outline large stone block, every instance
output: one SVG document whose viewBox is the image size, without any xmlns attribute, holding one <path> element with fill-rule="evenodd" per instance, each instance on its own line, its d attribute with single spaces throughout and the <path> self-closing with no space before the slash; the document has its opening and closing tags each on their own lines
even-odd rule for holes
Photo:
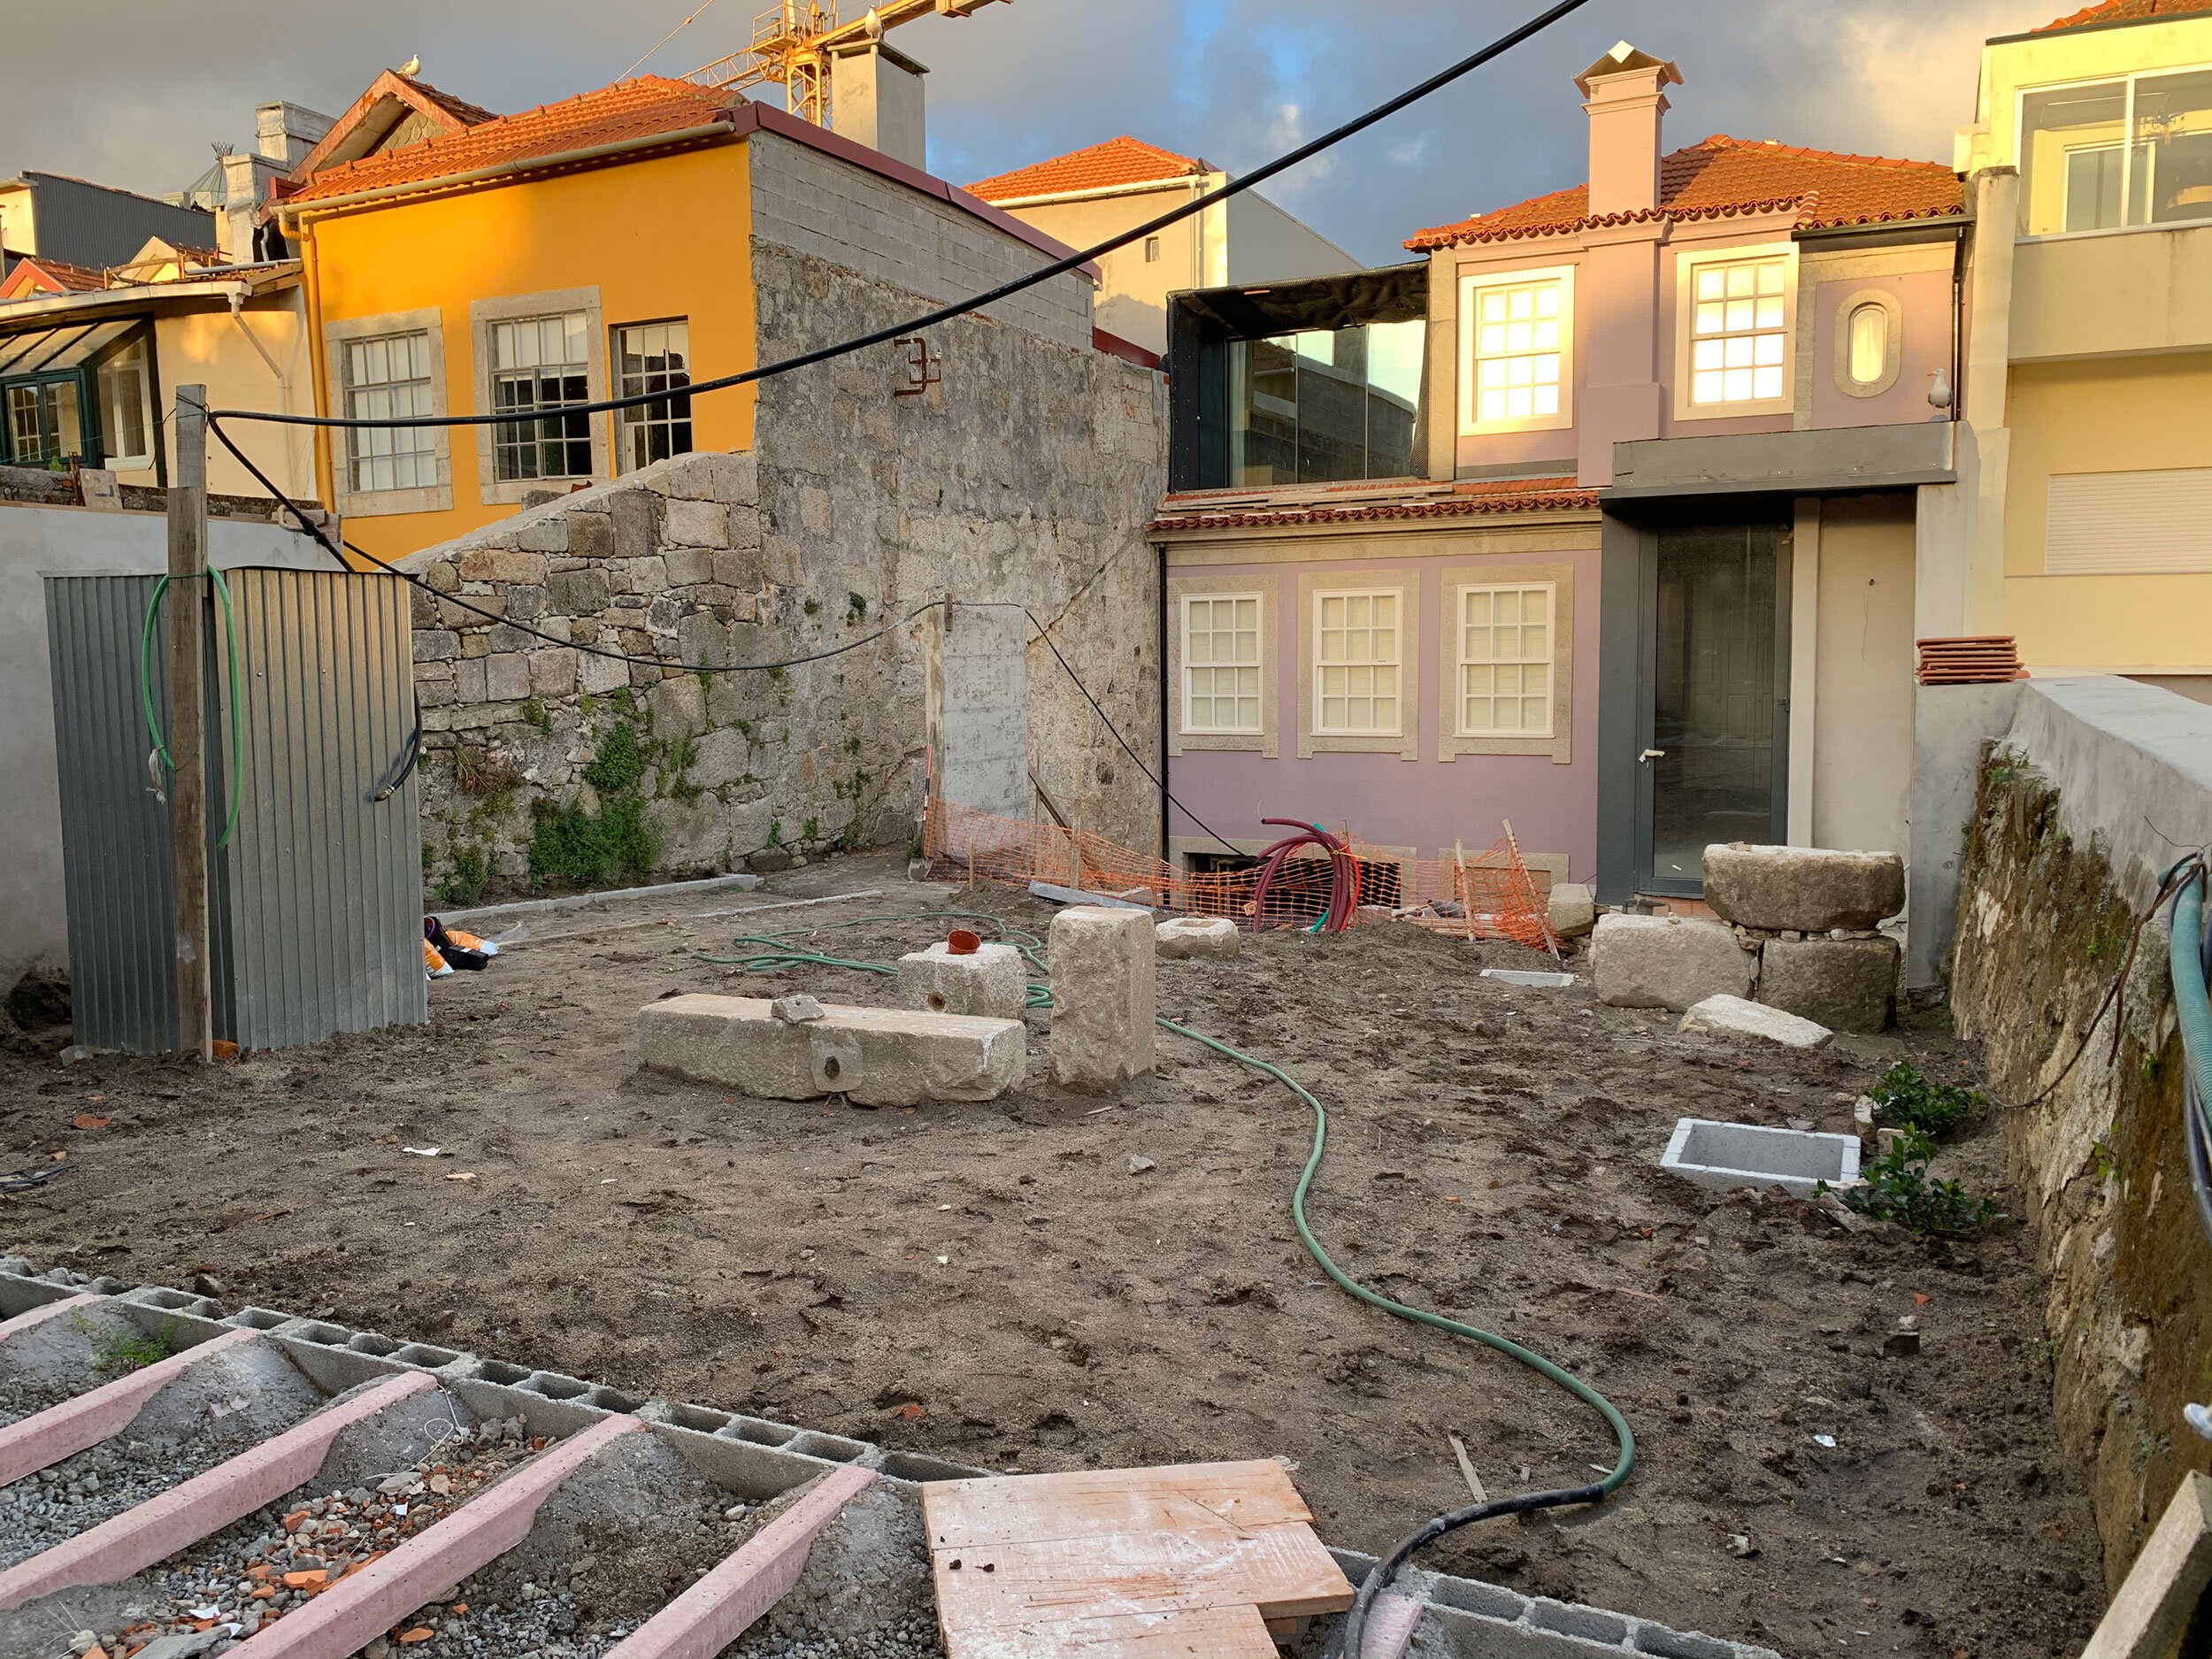
<svg viewBox="0 0 2212 1659">
<path fill-rule="evenodd" d="M 1833 929 L 1866 929 L 1902 910 L 1906 896 L 1901 857 L 1894 852 L 1847 851 L 1812 848 L 1753 845 L 1740 842 L 1708 846 L 1703 857 L 1705 899 L 1722 919 L 1752 928 L 1824 933 Z"/>
<path fill-rule="evenodd" d="M 1226 918 L 1177 917 L 1157 924 L 1156 930 L 1156 949 L 1158 958 L 1174 960 L 1204 956 L 1231 956 L 1240 953 L 1241 933 L 1233 921 Z"/>
<path fill-rule="evenodd" d="M 561 611 L 572 617 L 594 617 L 607 609 L 611 595 L 604 572 L 597 568 L 550 574 L 547 585 L 550 603 Z"/>
<path fill-rule="evenodd" d="M 572 557 L 595 559 L 611 557 L 613 543 L 613 519 L 607 512 L 577 511 L 568 513 L 569 539 L 567 551 Z"/>
<path fill-rule="evenodd" d="M 1018 1020 L 1027 998 L 1026 961 L 1014 946 L 987 941 L 967 955 L 953 955 L 947 941 L 938 941 L 922 951 L 902 956 L 898 964 L 898 985 L 908 1007 L 939 1012 Z"/>
<path fill-rule="evenodd" d="M 1900 952 L 1897 941 L 1885 937 L 1873 939 L 1768 941 L 1763 949 L 1758 1001 L 1835 1030 L 1877 1033 L 1887 1027 L 1893 1014 Z"/>
<path fill-rule="evenodd" d="M 521 701 L 533 695 L 529 657 L 518 652 L 494 654 L 486 658 L 488 700 L 495 702 Z"/>
<path fill-rule="evenodd" d="M 749 768 L 750 745 L 742 733 L 732 726 L 709 731 L 696 740 L 688 777 L 701 789 L 712 790 L 741 780 Z"/>
<path fill-rule="evenodd" d="M 1825 1045 L 1833 1034 L 1827 1027 L 1793 1014 L 1732 995 L 1717 995 L 1701 1001 L 1686 1012 L 1678 1029 L 1686 1033 L 1695 1032 L 1770 1041 L 1793 1048 L 1813 1049 Z"/>
<path fill-rule="evenodd" d="M 1599 999 L 1615 1006 L 1667 1008 L 1679 1012 L 1713 995 L 1748 996 L 1753 983 L 1754 958 L 1739 946 L 1732 930 L 1714 923 L 1669 917 L 1609 914 L 1597 920 L 1593 944 L 1593 966 Z"/>
<path fill-rule="evenodd" d="M 729 523 L 726 507 L 710 500 L 671 499 L 665 503 L 663 540 L 667 546 L 719 549 L 729 546 Z"/>
<path fill-rule="evenodd" d="M 1048 942 L 1052 1000 L 1051 1062 L 1054 1079 L 1061 1087 L 1079 1093 L 1106 1093 L 1154 1068 L 1157 999 L 1155 925 L 1148 911 L 1077 905 L 1059 911 L 1051 923 Z"/>
<path fill-rule="evenodd" d="M 465 580 L 504 583 L 543 584 L 549 572 L 545 556 L 535 552 L 488 549 L 464 549 L 459 557 L 460 573 Z"/>
<path fill-rule="evenodd" d="M 1020 1021 L 826 1004 L 822 1018 L 793 1025 L 775 1018 L 766 1000 L 688 994 L 646 1005 L 639 1013 L 638 1054 L 642 1065 L 758 1098 L 803 1100 L 837 1093 L 869 1106 L 913 1106 L 931 1100 L 988 1101 L 1020 1085 L 1026 1072 L 1026 1032 Z"/>
<path fill-rule="evenodd" d="M 611 556 L 626 560 L 653 555 L 660 543 L 659 510 L 663 498 L 649 488 L 633 488 L 613 491 L 608 497 L 611 518 Z"/>
<path fill-rule="evenodd" d="M 1593 890 L 1586 883 L 1556 883 L 1549 890 L 1548 908 L 1549 925 L 1554 933 L 1562 938 L 1576 937 L 1592 932 L 1596 919 Z"/>
</svg>

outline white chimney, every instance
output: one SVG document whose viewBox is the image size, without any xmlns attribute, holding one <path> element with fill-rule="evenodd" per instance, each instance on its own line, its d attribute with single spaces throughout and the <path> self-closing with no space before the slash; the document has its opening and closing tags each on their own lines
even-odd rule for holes
<svg viewBox="0 0 2212 1659">
<path fill-rule="evenodd" d="M 277 164 L 281 171 L 289 172 L 334 126 L 334 119 L 286 102 L 273 102 L 256 106 L 257 148 L 261 157 Z"/>
<path fill-rule="evenodd" d="M 831 130 L 918 169 L 926 170 L 925 66 L 880 41 L 864 41 L 832 48 Z"/>
</svg>

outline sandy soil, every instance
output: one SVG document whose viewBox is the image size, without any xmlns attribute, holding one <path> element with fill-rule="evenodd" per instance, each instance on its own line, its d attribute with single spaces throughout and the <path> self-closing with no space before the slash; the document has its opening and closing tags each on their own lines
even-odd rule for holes
<svg viewBox="0 0 2212 1659">
<path fill-rule="evenodd" d="M 488 971 L 434 984 L 429 1027 L 347 1039 L 204 1072 L 167 1062 L 0 1059 L 0 1131 L 17 1169 L 66 1149 L 66 1177 L 0 1210 L 0 1245 L 87 1271 L 215 1288 L 216 1294 L 1007 1470 L 1286 1455 L 1329 1542 L 1374 1551 L 1467 1495 L 1446 1436 L 1462 1436 L 1491 1493 L 1582 1483 L 1612 1450 L 1595 1414 L 1507 1358 L 1357 1305 L 1323 1279 L 1292 1231 L 1288 1196 L 1311 1135 L 1308 1111 L 1278 1086 L 1164 1033 L 1160 1071 L 1109 1104 L 1035 1083 L 1008 1101 L 905 1112 L 749 1101 L 638 1071 L 631 1048 L 637 1007 L 676 991 L 738 989 L 733 972 L 690 955 L 727 949 L 736 918 L 683 919 L 739 898 L 551 915 Z M 1805 1655 L 1871 1650 L 1970 1656 L 2077 1652 L 2101 1608 L 2101 1575 L 2083 1479 L 2055 1442 L 2032 1236 L 2015 1221 L 1963 1245 L 1837 1229 L 1807 1205 L 1707 1194 L 1655 1167 L 1677 1116 L 1848 1128 L 1851 1098 L 1901 1056 L 1949 1080 L 1973 1080 L 1973 1057 L 1939 1027 L 1837 1043 L 1816 1057 L 1677 1034 L 1671 1017 L 1600 1006 L 1589 988 L 1514 990 L 1477 975 L 1528 955 L 1373 926 L 1337 940 L 1266 935 L 1233 964 L 1163 964 L 1162 1011 L 1293 1069 L 1331 1105 L 1333 1133 L 1311 1208 L 1317 1231 L 1347 1269 L 1388 1294 L 1498 1331 L 1574 1366 L 1625 1411 L 1640 1440 L 1637 1473 L 1603 1508 L 1459 1534 L 1427 1563 Z M 762 916 L 762 929 L 877 911 L 972 905 L 1041 933 L 1049 908 L 1006 891 L 941 894 L 906 884 L 888 860 L 850 859 L 789 872 L 748 902 L 879 886 L 885 900 Z M 923 918 L 821 935 L 829 953 L 885 961 L 941 933 Z M 1995 1125 L 1985 1120 L 1943 1162 L 2014 1209 Z M 884 981 L 844 971 L 749 978 L 845 1002 L 882 1000 Z M 1883 1336 L 1916 1312 L 1925 1342 L 1916 1357 L 1883 1358 Z M 1045 1017 L 1032 1015 L 1032 1077 L 1044 1076 Z"/>
</svg>

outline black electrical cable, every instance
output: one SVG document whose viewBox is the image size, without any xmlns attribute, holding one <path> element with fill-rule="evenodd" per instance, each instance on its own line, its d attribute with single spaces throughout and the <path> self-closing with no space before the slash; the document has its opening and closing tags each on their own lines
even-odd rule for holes
<svg viewBox="0 0 2212 1659">
<path fill-rule="evenodd" d="M 424 724 L 419 697 L 413 697 L 414 720 L 406 752 L 396 777 L 371 797 L 373 803 L 380 803 L 388 800 L 403 787 L 418 766 L 422 750 Z"/>
<path fill-rule="evenodd" d="M 1068 273 L 1255 187 L 1349 138 L 1472 72 L 1587 4 L 1588 0 L 1563 0 L 1475 53 L 1348 122 L 1217 189 L 1197 196 L 1133 229 L 979 295 L 887 327 L 753 369 L 689 385 L 686 394 L 692 397 L 763 380 L 887 342 L 954 319 Z M 491 414 L 361 419 L 226 410 L 212 414 L 268 423 L 341 429 L 392 429 L 514 424 L 516 416 Z M 560 406 L 563 416 L 611 412 L 667 400 L 666 391 Z"/>
</svg>

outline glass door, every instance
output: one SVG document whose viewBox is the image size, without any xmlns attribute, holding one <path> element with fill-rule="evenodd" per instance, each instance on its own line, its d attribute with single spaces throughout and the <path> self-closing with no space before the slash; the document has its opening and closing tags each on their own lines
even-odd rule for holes
<svg viewBox="0 0 2212 1659">
<path fill-rule="evenodd" d="M 1741 841 L 1769 844 L 1786 839 L 1788 530 L 1776 524 L 1752 524 L 1662 528 L 1646 564 L 1644 659 L 1649 665 L 1639 770 L 1639 888 L 1652 894 L 1695 896 L 1702 894 L 1702 854 L 1708 844 Z"/>
</svg>

